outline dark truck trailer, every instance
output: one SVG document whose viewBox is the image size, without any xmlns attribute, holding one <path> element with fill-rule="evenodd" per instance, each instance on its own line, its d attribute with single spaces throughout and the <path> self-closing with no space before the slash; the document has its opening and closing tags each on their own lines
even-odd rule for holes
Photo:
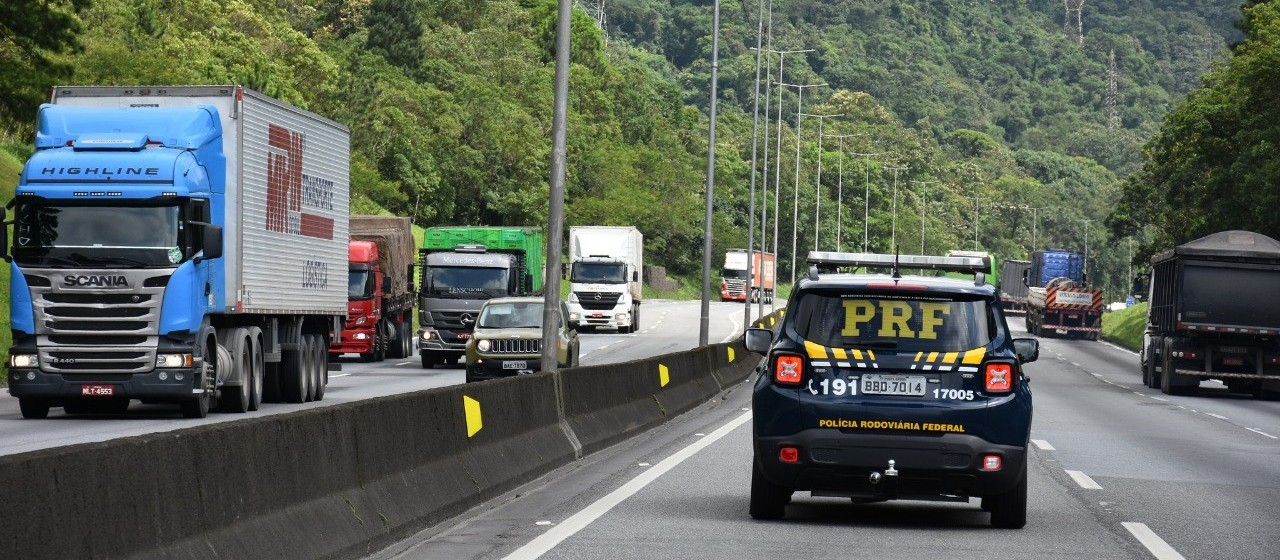
<svg viewBox="0 0 1280 560">
<path fill-rule="evenodd" d="M 1168 394 L 1193 394 L 1203 379 L 1220 379 L 1233 391 L 1251 393 L 1257 398 L 1280 399 L 1280 298 L 1280 242 L 1260 234 L 1243 231 L 1224 231 L 1190 242 L 1153 257 L 1147 323 L 1140 360 L 1145 384 Z"/>
<path fill-rule="evenodd" d="M 1026 304 L 1028 292 L 1028 287 L 1022 279 L 1025 271 L 1029 269 L 1031 264 L 1029 261 L 1013 260 L 1006 260 L 1001 263 L 999 287 L 999 293 L 1002 307 L 1006 315 L 1025 315 L 1027 311 Z"/>
</svg>

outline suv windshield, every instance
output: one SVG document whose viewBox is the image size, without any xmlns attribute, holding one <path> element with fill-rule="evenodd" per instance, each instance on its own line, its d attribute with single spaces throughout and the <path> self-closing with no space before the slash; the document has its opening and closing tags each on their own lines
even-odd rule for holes
<svg viewBox="0 0 1280 560">
<path fill-rule="evenodd" d="M 805 339 L 824 346 L 841 347 L 883 348 L 899 352 L 934 351 L 962 351 L 984 346 L 989 343 L 994 332 L 994 318 L 985 299 L 945 294 L 936 296 L 916 295 L 850 294 L 832 291 L 806 292 L 796 304 L 793 325 L 798 334 Z"/>
<path fill-rule="evenodd" d="M 481 328 L 541 328 L 544 307 L 542 303 L 499 303 L 495 304 L 486 304 L 481 313 L 477 326 Z"/>
</svg>

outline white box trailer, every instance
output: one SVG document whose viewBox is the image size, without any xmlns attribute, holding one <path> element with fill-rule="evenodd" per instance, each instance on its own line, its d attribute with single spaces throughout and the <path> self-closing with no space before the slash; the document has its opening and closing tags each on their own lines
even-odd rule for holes
<svg viewBox="0 0 1280 560">
<path fill-rule="evenodd" d="M 643 234 L 634 226 L 573 226 L 569 233 L 569 278 L 571 282 L 571 292 L 568 303 L 571 325 L 581 328 L 611 327 L 623 332 L 636 332 L 639 324 L 639 310 L 643 297 Z"/>
</svg>

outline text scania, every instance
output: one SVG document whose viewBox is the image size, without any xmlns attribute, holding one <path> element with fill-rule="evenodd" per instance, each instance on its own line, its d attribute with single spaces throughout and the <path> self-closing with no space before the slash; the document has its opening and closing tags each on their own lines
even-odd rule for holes
<svg viewBox="0 0 1280 560">
<path fill-rule="evenodd" d="M 121 287 L 126 288 L 129 286 L 125 276 L 95 275 L 66 275 L 63 281 L 64 286 L 69 287 Z"/>
</svg>

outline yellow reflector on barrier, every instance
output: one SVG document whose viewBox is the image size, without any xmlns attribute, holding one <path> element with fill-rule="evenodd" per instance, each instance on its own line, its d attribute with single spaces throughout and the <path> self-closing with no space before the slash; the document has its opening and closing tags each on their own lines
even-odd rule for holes
<svg viewBox="0 0 1280 560">
<path fill-rule="evenodd" d="M 658 371 L 659 369 L 659 381 L 661 387 L 665 387 L 669 382 L 669 370 L 667 366 L 659 364 Z"/>
<path fill-rule="evenodd" d="M 480 403 L 476 400 L 464 395 L 463 400 L 468 436 L 470 438 L 480 431 L 483 427 Z"/>
<path fill-rule="evenodd" d="M 735 353 L 733 348 L 731 347 L 727 347 L 727 354 L 728 360 L 731 364 L 735 359 Z"/>
</svg>

